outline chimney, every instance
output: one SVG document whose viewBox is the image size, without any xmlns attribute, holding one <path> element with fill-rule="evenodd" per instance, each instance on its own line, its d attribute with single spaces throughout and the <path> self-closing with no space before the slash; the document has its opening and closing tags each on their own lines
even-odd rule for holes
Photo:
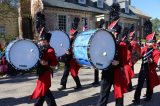
<svg viewBox="0 0 160 106">
<path fill-rule="evenodd" d="M 131 5 L 131 0 L 129 0 L 129 5 Z"/>
<path fill-rule="evenodd" d="M 129 1 L 131 0 L 125 0 L 125 13 L 129 13 Z"/>
</svg>

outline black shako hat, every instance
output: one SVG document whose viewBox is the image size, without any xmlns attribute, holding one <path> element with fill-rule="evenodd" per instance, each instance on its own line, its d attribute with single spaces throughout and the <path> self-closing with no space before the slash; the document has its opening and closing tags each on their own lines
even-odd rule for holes
<svg viewBox="0 0 160 106">
<path fill-rule="evenodd" d="M 44 33 L 40 36 L 40 40 L 47 40 L 49 42 L 51 37 L 51 33 Z"/>
<path fill-rule="evenodd" d="M 121 26 L 117 24 L 118 25 L 115 25 L 111 31 L 117 32 L 119 35 L 121 32 L 122 27 Z"/>
</svg>

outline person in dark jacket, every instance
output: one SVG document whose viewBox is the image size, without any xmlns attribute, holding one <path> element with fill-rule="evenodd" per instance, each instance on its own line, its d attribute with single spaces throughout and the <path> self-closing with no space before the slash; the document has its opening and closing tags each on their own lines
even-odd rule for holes
<svg viewBox="0 0 160 106">
<path fill-rule="evenodd" d="M 63 75 L 61 79 L 60 86 L 61 84 L 60 88 L 57 89 L 62 90 L 66 89 L 67 80 L 69 73 L 70 71 L 71 73 L 71 74 L 76 84 L 75 90 L 76 89 L 80 89 L 82 87 L 80 81 L 78 74 L 78 72 L 80 68 L 79 64 L 78 64 L 74 58 L 73 59 L 72 46 L 66 53 L 66 57 L 64 70 Z M 74 38 L 77 33 L 78 32 L 74 29 L 76 28 L 71 28 L 70 32 L 68 33 L 70 33 L 69 37 L 70 35 L 71 45 L 72 45 Z"/>
</svg>

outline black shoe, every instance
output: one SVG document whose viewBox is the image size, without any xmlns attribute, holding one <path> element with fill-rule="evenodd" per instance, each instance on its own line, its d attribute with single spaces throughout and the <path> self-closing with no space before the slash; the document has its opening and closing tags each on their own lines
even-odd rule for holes
<svg viewBox="0 0 160 106">
<path fill-rule="evenodd" d="M 128 89 L 129 92 L 133 90 L 133 87 L 131 85 Z"/>
<path fill-rule="evenodd" d="M 140 103 L 140 100 L 132 100 L 133 103 L 137 105 L 141 104 Z"/>
<path fill-rule="evenodd" d="M 142 97 L 146 97 L 146 93 L 145 95 Z"/>
<path fill-rule="evenodd" d="M 146 97 L 145 100 L 147 102 L 149 102 L 151 99 L 151 97 Z"/>
<path fill-rule="evenodd" d="M 80 85 L 76 87 L 73 89 L 77 90 L 83 87 Z"/>
<path fill-rule="evenodd" d="M 98 85 L 99 84 L 99 80 L 98 82 L 93 82 L 92 85 Z"/>
<path fill-rule="evenodd" d="M 58 88 L 58 90 L 62 90 L 66 89 L 66 86 L 62 85 L 60 86 L 62 87 Z"/>
</svg>

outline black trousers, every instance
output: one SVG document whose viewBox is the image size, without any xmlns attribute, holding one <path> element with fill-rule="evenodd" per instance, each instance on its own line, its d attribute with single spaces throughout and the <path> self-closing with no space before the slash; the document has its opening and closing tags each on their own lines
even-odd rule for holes
<svg viewBox="0 0 160 106">
<path fill-rule="evenodd" d="M 112 84 L 113 83 L 111 83 L 106 80 L 102 80 L 101 83 L 101 87 L 100 96 L 98 101 L 97 106 L 106 106 L 107 105 L 110 92 Z M 121 98 L 116 99 L 116 106 L 123 106 L 123 97 Z"/>
<path fill-rule="evenodd" d="M 43 106 L 44 101 L 46 100 L 46 101 L 48 105 L 49 106 L 57 106 L 57 104 L 56 104 L 54 96 L 53 96 L 51 91 L 49 90 L 48 90 L 45 95 L 45 96 L 39 98 L 37 102 L 34 106 Z"/>
<path fill-rule="evenodd" d="M 67 63 L 65 63 L 65 65 L 63 75 L 61 79 L 60 85 L 66 86 L 68 77 L 69 75 L 70 70 L 70 66 L 69 62 Z M 74 80 L 76 83 L 77 87 L 80 86 L 81 86 L 80 81 L 78 76 L 74 77 L 72 76 Z"/>
<path fill-rule="evenodd" d="M 146 80 L 147 84 L 146 82 L 147 85 L 146 98 L 151 98 L 153 93 L 153 90 L 149 90 L 149 77 L 148 70 L 144 69 L 146 70 L 142 69 L 139 74 L 138 79 L 138 84 L 134 95 L 134 99 L 136 100 L 140 100 L 141 91 L 143 87 L 143 85 L 145 81 L 146 78 Z"/>
<path fill-rule="evenodd" d="M 94 71 L 94 82 L 97 83 L 99 82 L 99 71 L 100 70 L 96 69 Z"/>
<path fill-rule="evenodd" d="M 61 79 L 61 80 L 60 84 L 64 86 L 66 86 L 67 81 L 69 74 L 70 70 L 70 66 L 69 63 L 65 63 L 65 65 L 63 75 Z"/>
</svg>

